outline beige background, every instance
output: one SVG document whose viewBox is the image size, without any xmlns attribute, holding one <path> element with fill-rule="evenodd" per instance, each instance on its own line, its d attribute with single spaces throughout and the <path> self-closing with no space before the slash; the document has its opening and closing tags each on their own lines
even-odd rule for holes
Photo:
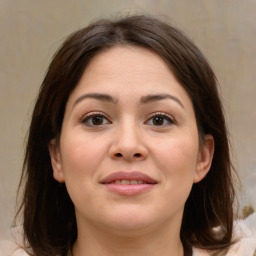
<svg viewBox="0 0 256 256">
<path fill-rule="evenodd" d="M 222 94 L 231 133 L 235 163 L 244 185 L 244 195 L 241 200 L 243 205 L 251 203 L 256 209 L 256 111 L 255 107 L 256 89 L 256 39 L 256 0 L 136 0 L 37 0 L 0 0 L 0 113 L 1 117 L 0 138 L 0 240 L 6 238 L 13 219 L 15 206 L 15 195 L 21 170 L 25 137 L 36 93 L 42 80 L 52 55 L 57 48 L 68 34 L 86 25 L 97 18 L 114 16 L 118 14 L 136 13 L 148 13 L 162 16 L 188 33 L 209 59 L 219 79 Z"/>
</svg>

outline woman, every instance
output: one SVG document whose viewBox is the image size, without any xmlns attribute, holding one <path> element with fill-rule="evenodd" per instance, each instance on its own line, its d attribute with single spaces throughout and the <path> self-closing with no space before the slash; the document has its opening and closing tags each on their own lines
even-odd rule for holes
<svg viewBox="0 0 256 256">
<path fill-rule="evenodd" d="M 195 45 L 178 30 L 154 18 L 143 16 L 132 16 L 115 21 L 101 20 L 71 35 L 64 43 L 53 59 L 43 82 L 34 110 L 30 127 L 22 178 L 21 182 L 25 184 L 25 191 L 20 210 L 23 214 L 24 248 L 29 255 L 70 255 L 74 256 L 99 255 L 201 255 L 211 253 L 225 253 L 234 246 L 239 238 L 233 239 L 233 204 L 235 196 L 234 187 L 234 173 L 230 158 L 226 126 L 218 93 L 215 76 L 206 60 Z"/>
</svg>

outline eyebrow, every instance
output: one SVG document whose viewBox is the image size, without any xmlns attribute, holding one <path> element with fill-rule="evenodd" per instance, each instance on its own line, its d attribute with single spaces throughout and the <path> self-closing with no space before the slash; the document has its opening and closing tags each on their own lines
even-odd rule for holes
<svg viewBox="0 0 256 256">
<path fill-rule="evenodd" d="M 182 102 L 176 97 L 172 95 L 168 94 L 152 94 L 150 95 L 149 95 L 141 97 L 140 102 L 144 104 L 150 103 L 162 100 L 169 99 L 170 99 L 176 102 L 177 103 L 184 109 L 184 106 Z"/>
<path fill-rule="evenodd" d="M 115 104 L 117 104 L 118 100 L 115 98 L 107 94 L 95 93 L 87 93 L 89 94 L 85 94 L 81 96 L 77 99 L 76 100 L 73 105 L 73 107 L 83 100 L 88 98 L 92 99 L 96 99 L 97 100 L 109 102 Z"/>
<path fill-rule="evenodd" d="M 149 94 L 151 95 L 143 96 L 140 99 L 140 103 L 143 104 L 153 103 L 154 102 L 167 99 L 170 99 L 176 102 L 177 103 L 184 109 L 184 106 L 180 100 L 176 97 L 172 95 L 168 94 Z M 94 99 L 102 101 L 110 102 L 111 103 L 116 104 L 118 103 L 118 99 L 107 94 L 95 93 L 87 93 L 89 94 L 85 94 L 76 99 L 75 103 L 74 101 L 73 107 L 83 100 L 88 98 L 90 99 Z"/>
</svg>

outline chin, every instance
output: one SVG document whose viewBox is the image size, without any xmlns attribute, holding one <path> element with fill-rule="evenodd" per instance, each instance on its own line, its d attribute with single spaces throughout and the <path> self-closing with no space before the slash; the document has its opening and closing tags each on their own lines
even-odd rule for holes
<svg viewBox="0 0 256 256">
<path fill-rule="evenodd" d="M 124 232 L 125 235 L 125 231 L 130 232 L 138 232 L 149 228 L 150 227 L 155 225 L 159 220 L 159 218 L 145 209 L 143 211 L 140 209 L 131 208 L 127 208 L 123 207 L 124 208 L 117 210 L 119 211 L 113 211 L 109 214 L 104 217 L 103 216 L 103 221 L 106 226 L 111 229 L 118 231 Z"/>
</svg>

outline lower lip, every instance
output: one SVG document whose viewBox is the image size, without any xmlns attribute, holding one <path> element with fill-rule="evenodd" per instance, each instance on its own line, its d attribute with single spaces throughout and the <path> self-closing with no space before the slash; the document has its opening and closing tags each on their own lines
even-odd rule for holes
<svg viewBox="0 0 256 256">
<path fill-rule="evenodd" d="M 129 185 L 115 184 L 112 183 L 108 184 L 104 184 L 105 187 L 111 192 L 116 193 L 120 195 L 136 195 L 144 193 L 152 189 L 155 185 L 156 184 L 135 184 Z"/>
</svg>

